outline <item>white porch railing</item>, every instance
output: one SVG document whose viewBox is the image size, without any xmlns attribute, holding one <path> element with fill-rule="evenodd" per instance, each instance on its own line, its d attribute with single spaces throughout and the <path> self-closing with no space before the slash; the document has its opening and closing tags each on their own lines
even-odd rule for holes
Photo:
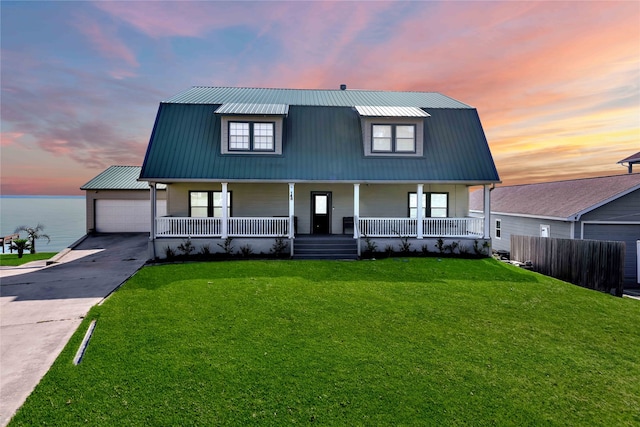
<svg viewBox="0 0 640 427">
<path fill-rule="evenodd" d="M 228 232 L 229 236 L 248 237 L 271 237 L 284 236 L 288 235 L 289 223 L 289 218 L 268 218 L 248 217 L 244 218 L 236 217 L 228 218 Z"/>
<path fill-rule="evenodd" d="M 422 237 L 483 237 L 483 218 L 423 218 L 423 230 Z M 359 218 L 358 223 L 358 227 L 360 235 L 370 237 L 418 237 L 417 232 L 417 219 L 413 218 Z"/>
<path fill-rule="evenodd" d="M 222 218 L 168 217 L 160 217 L 156 219 L 156 237 L 222 237 Z M 233 237 L 276 237 L 288 235 L 289 225 L 289 218 L 255 217 L 232 217 L 227 219 L 227 235 Z"/>
</svg>

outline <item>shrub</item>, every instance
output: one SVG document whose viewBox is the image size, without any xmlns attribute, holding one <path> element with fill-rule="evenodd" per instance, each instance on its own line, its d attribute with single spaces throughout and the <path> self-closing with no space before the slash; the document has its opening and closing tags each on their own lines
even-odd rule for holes
<svg viewBox="0 0 640 427">
<path fill-rule="evenodd" d="M 170 260 L 174 259 L 176 255 L 174 250 L 169 246 L 168 245 L 165 249 L 165 255 L 166 259 Z"/>
<path fill-rule="evenodd" d="M 250 245 L 248 244 L 245 245 L 240 247 L 240 252 L 243 257 L 246 257 L 250 256 L 253 252 L 253 251 Z"/>
<path fill-rule="evenodd" d="M 202 246 L 199 253 L 204 256 L 207 257 L 212 254 L 211 253 L 210 245 L 206 244 Z"/>
<path fill-rule="evenodd" d="M 409 237 L 407 236 L 403 236 L 399 235 L 400 240 L 400 244 L 399 249 L 400 247 L 400 252 L 404 254 L 408 254 L 410 252 L 411 248 L 411 244 L 409 241 Z"/>
<path fill-rule="evenodd" d="M 478 240 L 475 240 L 474 243 L 473 249 L 475 254 L 479 256 L 488 256 L 488 250 L 490 246 L 489 242 L 488 241 L 484 241 L 482 245 L 480 247 Z"/>
<path fill-rule="evenodd" d="M 218 246 L 221 247 L 226 255 L 232 255 L 234 250 L 234 248 L 232 245 L 233 238 L 231 237 L 227 237 L 224 241 L 223 245 L 219 243 Z"/>
<path fill-rule="evenodd" d="M 273 253 L 276 257 L 280 257 L 284 254 L 288 247 L 287 243 L 283 237 L 277 237 L 271 249 L 271 253 Z"/>
<path fill-rule="evenodd" d="M 195 252 L 195 247 L 192 242 L 190 238 L 186 238 L 177 248 L 177 250 L 181 252 L 186 256 L 188 257 L 194 250 Z"/>
<path fill-rule="evenodd" d="M 436 247 L 441 255 L 445 253 L 445 247 L 443 238 L 438 238 L 436 242 Z"/>
<path fill-rule="evenodd" d="M 376 252 L 377 248 L 377 243 L 367 236 L 364 237 L 365 243 L 365 252 L 373 253 Z"/>
</svg>

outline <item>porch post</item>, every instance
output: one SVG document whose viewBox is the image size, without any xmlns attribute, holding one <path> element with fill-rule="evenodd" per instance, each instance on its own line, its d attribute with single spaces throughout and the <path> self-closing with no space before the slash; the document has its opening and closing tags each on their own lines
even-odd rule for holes
<svg viewBox="0 0 640 427">
<path fill-rule="evenodd" d="M 222 195 L 221 193 L 222 201 L 222 214 L 221 233 L 221 237 L 225 240 L 228 236 L 228 192 L 227 187 L 228 183 L 224 182 L 221 183 L 222 187 Z"/>
<path fill-rule="evenodd" d="M 357 239 L 359 238 L 358 226 L 359 218 L 359 183 L 355 183 L 353 184 L 354 188 L 354 206 L 353 210 L 354 222 L 353 231 L 354 229 L 354 238 Z"/>
<path fill-rule="evenodd" d="M 484 185 L 483 188 L 484 194 L 483 192 L 484 198 L 484 238 L 489 240 L 490 236 L 490 185 Z"/>
<path fill-rule="evenodd" d="M 150 215 L 151 219 L 149 239 L 148 248 L 148 252 L 151 259 L 156 259 L 155 239 L 157 234 L 157 223 L 156 219 L 157 211 L 157 201 L 156 182 L 150 182 Z"/>
<path fill-rule="evenodd" d="M 423 239 L 423 216 L 422 212 L 423 208 L 422 204 L 423 194 L 423 184 L 417 184 L 417 212 L 416 216 L 417 220 L 417 239 Z"/>
<path fill-rule="evenodd" d="M 289 236 L 288 234 L 289 239 L 293 239 L 295 231 L 295 223 L 294 219 L 295 211 L 295 198 L 294 183 L 288 183 L 289 195 Z"/>
<path fill-rule="evenodd" d="M 150 240 L 154 240 L 156 236 L 156 228 L 157 204 L 157 200 L 156 183 L 152 182 L 150 185 L 150 197 L 151 213 Z"/>
</svg>

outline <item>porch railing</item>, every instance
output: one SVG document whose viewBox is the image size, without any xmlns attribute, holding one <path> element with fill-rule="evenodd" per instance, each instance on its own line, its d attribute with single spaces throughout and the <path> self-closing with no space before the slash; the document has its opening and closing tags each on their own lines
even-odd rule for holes
<svg viewBox="0 0 640 427">
<path fill-rule="evenodd" d="M 222 218 L 167 217 L 156 218 L 156 237 L 221 237 L 223 233 Z M 289 225 L 289 218 L 257 217 L 232 217 L 227 219 L 227 235 L 233 237 L 276 237 L 288 235 Z"/>
<path fill-rule="evenodd" d="M 483 237 L 483 218 L 423 218 L 422 237 Z M 358 229 L 361 236 L 376 237 L 418 237 L 417 223 L 417 219 L 413 218 L 359 218 L 358 223 Z"/>
<path fill-rule="evenodd" d="M 228 236 L 249 237 L 271 237 L 284 236 L 288 235 L 289 223 L 289 218 L 265 218 L 249 217 L 243 218 L 237 217 L 228 218 Z"/>
</svg>

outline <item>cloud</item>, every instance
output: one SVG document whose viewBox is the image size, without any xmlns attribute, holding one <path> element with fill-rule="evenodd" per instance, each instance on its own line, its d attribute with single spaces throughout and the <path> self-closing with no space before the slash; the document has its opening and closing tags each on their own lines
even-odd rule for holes
<svg viewBox="0 0 640 427">
<path fill-rule="evenodd" d="M 0 146 L 5 147 L 12 145 L 14 145 L 19 144 L 19 140 L 26 134 L 23 132 L 4 132 L 0 133 Z"/>
</svg>

